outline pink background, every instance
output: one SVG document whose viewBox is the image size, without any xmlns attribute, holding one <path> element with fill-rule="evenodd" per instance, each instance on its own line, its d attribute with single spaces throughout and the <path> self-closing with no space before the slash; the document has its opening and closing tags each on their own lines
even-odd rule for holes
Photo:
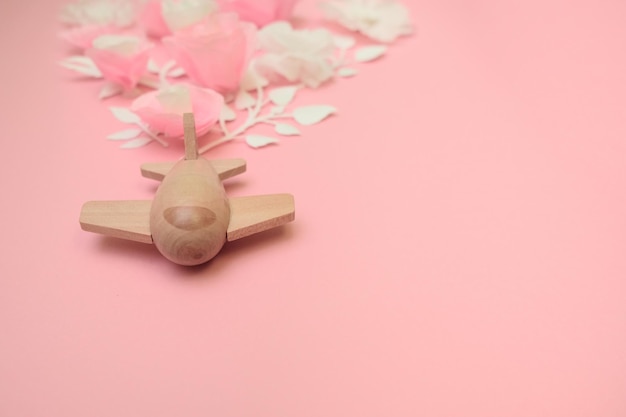
<svg viewBox="0 0 626 417">
<path fill-rule="evenodd" d="M 55 15 L 62 0 L 36 3 L 3 0 L 0 5 L 2 160 L 2 254 L 0 260 L 0 417 L 60 416 L 177 416 L 264 417 L 477 416 L 625 417 L 626 411 L 626 2 L 621 0 L 463 1 L 413 1 L 408 5 L 419 28 L 418 35 L 398 42 L 381 62 L 359 66 L 359 76 L 298 97 L 298 104 L 331 104 L 340 108 L 340 116 L 304 130 L 303 138 L 285 138 L 281 145 L 255 151 L 240 143 L 221 147 L 212 157 L 246 157 L 249 172 L 227 183 L 231 195 L 290 192 L 296 196 L 297 220 L 288 227 L 229 245 L 215 261 L 201 268 L 175 267 L 151 247 L 109 239 L 80 231 L 77 218 L 84 200 L 151 198 L 157 184 L 139 177 L 140 162 L 180 158 L 181 148 L 164 149 L 155 144 L 126 152 L 103 138 L 121 128 L 96 97 L 100 83 L 77 81 L 54 64 L 66 52 L 56 38 Z"/>
</svg>

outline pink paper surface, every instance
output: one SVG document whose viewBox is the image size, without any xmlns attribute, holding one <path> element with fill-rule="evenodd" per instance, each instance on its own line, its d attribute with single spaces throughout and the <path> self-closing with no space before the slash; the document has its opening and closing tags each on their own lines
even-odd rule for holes
<svg viewBox="0 0 626 417">
<path fill-rule="evenodd" d="M 138 175 L 141 162 L 179 159 L 183 147 L 162 148 L 157 144 L 127 152 L 103 138 L 121 128 L 97 97 L 101 82 L 79 81 L 55 64 L 66 52 L 57 39 L 56 12 L 63 1 L 1 1 L 2 97 L 2 254 L 0 258 L 0 417 L 254 416 L 259 417 L 479 416 L 626 417 L 626 25 L 626 3 L 619 0 L 465 1 L 406 1 L 418 26 L 417 36 L 400 40 L 380 62 L 359 66 L 359 76 L 298 96 L 299 104 L 330 104 L 339 108 L 339 116 L 305 129 L 303 138 L 285 138 L 280 145 L 255 151 L 240 143 L 220 147 L 210 157 L 242 157 L 248 160 L 248 173 L 227 182 L 230 195 L 289 192 L 296 196 L 297 221 L 286 227 L 229 245 L 211 264 L 197 268 L 178 267 L 163 259 L 153 247 L 105 238 L 79 230 L 78 217 L 82 203 L 92 199 L 151 199 L 157 184 Z"/>
</svg>

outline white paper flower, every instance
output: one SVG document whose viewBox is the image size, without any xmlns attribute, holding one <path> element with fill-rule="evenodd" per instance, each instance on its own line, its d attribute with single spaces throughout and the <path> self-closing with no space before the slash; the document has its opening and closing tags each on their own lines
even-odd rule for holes
<svg viewBox="0 0 626 417">
<path fill-rule="evenodd" d="M 72 25 L 81 26 L 101 26 L 110 25 L 122 28 L 130 26 L 134 23 L 135 15 L 135 6 L 131 0 L 79 0 L 75 2 L 65 5 L 61 12 L 60 18 L 62 22 Z"/>
<path fill-rule="evenodd" d="M 294 30 L 288 22 L 276 22 L 264 27 L 259 33 L 259 39 L 260 47 L 267 52 L 257 60 L 257 67 L 260 71 L 277 74 L 292 82 L 301 82 L 310 87 L 315 88 L 333 76 L 333 68 L 330 61 L 334 50 L 334 43 L 332 34 L 325 29 L 305 30 Z"/>
<path fill-rule="evenodd" d="M 359 32 L 375 40 L 382 42 L 391 42 L 400 36 L 413 34 L 413 26 L 408 11 L 405 6 L 392 0 L 329 0 L 319 4 L 326 17 L 337 22 L 348 29 Z"/>
<path fill-rule="evenodd" d="M 172 32 L 188 27 L 201 21 L 206 17 L 218 10 L 218 6 L 215 0 L 162 0 L 162 9 L 163 17 L 167 25 Z"/>
</svg>

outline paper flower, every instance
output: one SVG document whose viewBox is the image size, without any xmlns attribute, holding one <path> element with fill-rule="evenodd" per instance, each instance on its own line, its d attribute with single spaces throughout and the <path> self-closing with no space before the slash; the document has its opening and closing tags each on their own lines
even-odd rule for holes
<svg viewBox="0 0 626 417">
<path fill-rule="evenodd" d="M 319 4 L 322 10 L 328 18 L 337 22 L 348 29 L 359 32 L 375 40 L 382 42 L 391 42 L 400 36 L 413 33 L 413 28 L 408 11 L 404 5 L 391 0 L 330 0 Z"/>
<path fill-rule="evenodd" d="M 194 112 L 197 136 L 205 135 L 218 121 L 224 104 L 223 96 L 212 90 L 204 89 L 185 84 L 178 84 L 145 94 L 134 100 L 131 107 L 132 111 L 137 114 L 153 133 L 162 135 L 168 138 L 180 138 L 184 137 L 183 126 L 183 113 Z"/>
<path fill-rule="evenodd" d="M 259 28 L 278 20 L 286 20 L 291 17 L 294 7 L 298 0 L 221 0 L 221 6 L 224 11 L 229 11 L 236 12 L 242 20 L 255 23 Z"/>
<path fill-rule="evenodd" d="M 94 40 L 91 47 L 86 51 L 86 55 L 91 58 L 100 71 L 105 79 L 121 86 L 126 90 L 131 89 L 136 86 L 141 77 L 146 71 L 149 58 L 150 45 L 140 38 L 132 36 L 116 35 L 103 35 Z"/>
<path fill-rule="evenodd" d="M 123 28 L 133 24 L 135 17 L 135 6 L 131 0 L 79 0 L 76 2 L 65 5 L 61 12 L 60 18 L 62 22 L 70 25 L 83 26 L 104 26 L 111 25 Z"/>
<path fill-rule="evenodd" d="M 288 22 L 276 22 L 263 28 L 259 33 L 260 47 L 268 53 L 258 58 L 257 65 L 259 70 L 270 74 L 274 73 L 280 75 L 290 82 L 301 82 L 309 87 L 315 88 L 333 76 L 333 67 L 331 63 L 331 58 L 334 52 L 334 43 L 332 34 L 325 29 L 305 30 L 294 30 Z"/>
<path fill-rule="evenodd" d="M 174 35 L 163 39 L 164 44 L 178 64 L 184 69 L 191 80 L 196 84 L 216 90 L 222 93 L 228 93 L 236 90 L 254 52 L 256 44 L 256 29 L 251 23 L 241 22 L 235 13 L 219 13 L 210 16 L 201 23 L 175 33 Z"/>
<path fill-rule="evenodd" d="M 140 25 L 148 36 L 160 39 L 161 38 L 171 34 L 171 32 L 163 17 L 162 2 L 161 0 L 148 0 L 143 5 L 140 11 L 138 19 Z"/>
<path fill-rule="evenodd" d="M 218 6 L 215 0 L 162 0 L 162 9 L 163 17 L 169 29 L 173 32 L 186 28 L 200 22 L 210 15 L 218 11 Z"/>
</svg>

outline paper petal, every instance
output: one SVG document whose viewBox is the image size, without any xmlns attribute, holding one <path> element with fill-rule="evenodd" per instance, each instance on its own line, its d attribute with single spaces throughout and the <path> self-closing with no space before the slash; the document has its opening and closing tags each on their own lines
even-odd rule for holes
<svg viewBox="0 0 626 417">
<path fill-rule="evenodd" d="M 236 120 L 236 114 L 234 110 L 230 107 L 228 105 L 224 104 L 221 111 L 221 116 L 220 116 L 222 120 L 228 122 Z"/>
<path fill-rule="evenodd" d="M 151 142 L 152 142 L 152 139 L 148 137 L 139 137 L 141 138 L 134 139 L 127 142 L 120 146 L 120 148 L 125 149 L 133 149 L 145 146 L 146 145 Z"/>
<path fill-rule="evenodd" d="M 110 107 L 111 112 L 112 112 L 114 117 L 121 122 L 131 124 L 141 123 L 141 120 L 139 116 L 128 109 L 120 107 Z"/>
<path fill-rule="evenodd" d="M 160 73 L 160 69 L 157 63 L 152 59 L 151 58 L 148 62 L 147 69 L 150 73 L 159 75 L 158 74 Z"/>
<path fill-rule="evenodd" d="M 337 111 L 337 109 L 331 106 L 323 105 L 319 105 L 315 106 L 311 106 L 301 107 L 294 110 L 293 115 L 294 119 L 299 123 L 306 126 L 316 124 L 320 122 Z"/>
<path fill-rule="evenodd" d="M 256 104 L 256 99 L 250 94 L 245 91 L 239 91 L 239 92 L 236 97 L 235 102 L 235 108 L 239 110 L 243 110 L 247 108 L 252 107 Z"/>
<path fill-rule="evenodd" d="M 377 59 L 383 56 L 387 51 L 389 47 L 382 45 L 374 45 L 372 46 L 368 46 L 362 47 L 356 50 L 355 55 L 355 60 L 359 62 L 369 62 Z"/>
<path fill-rule="evenodd" d="M 302 135 L 300 131 L 297 127 L 287 124 L 280 123 L 275 126 L 275 131 L 279 134 L 285 136 L 297 136 Z"/>
<path fill-rule="evenodd" d="M 357 70 L 352 68 L 345 67 L 338 70 L 337 75 L 341 77 L 346 78 L 352 77 L 358 74 L 358 72 Z"/>
<path fill-rule="evenodd" d="M 335 35 L 333 38 L 334 43 L 337 48 L 345 50 L 352 48 L 356 43 L 356 39 L 352 37 L 347 36 Z"/>
<path fill-rule="evenodd" d="M 283 87 L 274 89 L 269 92 L 269 98 L 275 105 L 280 106 L 287 106 L 294 98 L 299 88 L 295 86 L 289 86 L 287 87 Z"/>
<path fill-rule="evenodd" d="M 90 58 L 82 56 L 73 56 L 62 60 L 59 64 L 63 67 L 88 76 L 96 78 L 101 78 L 102 74 L 95 64 Z"/>
<path fill-rule="evenodd" d="M 123 87 L 118 84 L 107 82 L 100 91 L 99 96 L 100 99 L 104 99 L 109 98 L 122 93 L 123 91 Z"/>
<path fill-rule="evenodd" d="M 186 73 L 184 69 L 180 67 L 176 68 L 175 68 L 168 72 L 168 77 L 174 78 L 178 78 L 183 76 L 187 74 Z"/>
<path fill-rule="evenodd" d="M 130 129 L 122 131 L 110 135 L 105 139 L 112 140 L 127 140 L 135 138 L 142 133 L 142 129 Z"/>
<path fill-rule="evenodd" d="M 258 135 L 247 135 L 245 139 L 248 145 L 254 148 L 258 148 L 262 147 L 279 142 L 277 139 L 270 137 Z"/>
</svg>

